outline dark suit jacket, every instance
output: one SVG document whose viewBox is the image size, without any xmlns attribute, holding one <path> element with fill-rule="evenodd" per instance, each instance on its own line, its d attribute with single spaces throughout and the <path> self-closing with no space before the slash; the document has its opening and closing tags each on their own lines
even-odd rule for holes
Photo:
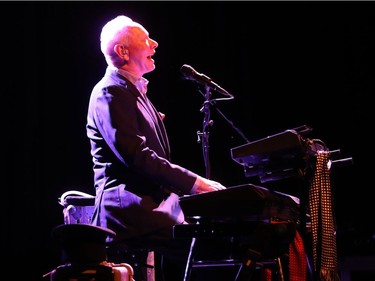
<svg viewBox="0 0 375 281">
<path fill-rule="evenodd" d="M 94 182 L 96 193 L 96 200 L 93 224 L 111 229 L 116 232 L 116 239 L 138 237 L 142 235 L 158 237 L 172 237 L 172 226 L 183 221 L 178 203 L 178 197 L 183 194 L 189 194 L 198 175 L 180 166 L 171 163 L 169 159 L 170 151 L 167 135 L 162 121 L 156 110 L 148 108 L 144 98 L 132 83 L 115 71 L 107 69 L 105 75 L 93 89 L 90 99 L 87 120 L 87 135 L 90 141 L 93 160 Z"/>
</svg>

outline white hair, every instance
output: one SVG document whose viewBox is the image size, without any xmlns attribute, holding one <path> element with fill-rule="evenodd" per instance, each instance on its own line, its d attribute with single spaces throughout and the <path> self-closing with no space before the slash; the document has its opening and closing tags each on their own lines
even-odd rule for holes
<svg viewBox="0 0 375 281">
<path fill-rule="evenodd" d="M 124 15 L 120 15 L 106 23 L 102 29 L 100 37 L 100 47 L 103 54 L 108 65 L 116 65 L 118 68 L 118 64 L 123 62 L 118 57 L 114 50 L 115 45 L 120 43 L 126 46 L 129 46 L 131 33 L 129 30 L 135 27 L 141 27 L 143 26 L 134 21 L 130 18 Z"/>
<path fill-rule="evenodd" d="M 124 15 L 120 15 L 106 23 L 101 32 L 100 39 L 100 44 L 101 50 L 105 56 L 110 55 L 113 50 L 113 46 L 118 43 L 119 40 L 127 40 L 126 32 L 128 27 L 134 25 L 134 23 L 132 19 Z"/>
</svg>

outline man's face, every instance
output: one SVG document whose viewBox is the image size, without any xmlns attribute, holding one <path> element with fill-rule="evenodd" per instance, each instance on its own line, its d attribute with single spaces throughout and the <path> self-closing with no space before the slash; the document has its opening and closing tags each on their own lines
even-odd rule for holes
<svg viewBox="0 0 375 281">
<path fill-rule="evenodd" d="M 129 55 L 128 66 L 128 70 L 134 74 L 140 77 L 144 74 L 153 71 L 155 68 L 154 60 L 152 58 L 158 45 L 156 41 L 150 38 L 147 30 L 141 26 L 139 27 L 132 27 L 130 31 L 129 44 L 128 48 Z"/>
</svg>

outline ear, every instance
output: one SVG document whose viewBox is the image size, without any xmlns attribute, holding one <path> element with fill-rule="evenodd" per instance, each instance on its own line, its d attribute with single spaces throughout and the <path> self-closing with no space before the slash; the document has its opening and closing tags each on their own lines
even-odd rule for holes
<svg viewBox="0 0 375 281">
<path fill-rule="evenodd" d="M 124 45 L 120 44 L 116 44 L 114 47 L 114 51 L 117 53 L 120 58 L 125 59 L 125 55 L 126 56 L 128 55 L 128 51 L 125 47 Z"/>
</svg>

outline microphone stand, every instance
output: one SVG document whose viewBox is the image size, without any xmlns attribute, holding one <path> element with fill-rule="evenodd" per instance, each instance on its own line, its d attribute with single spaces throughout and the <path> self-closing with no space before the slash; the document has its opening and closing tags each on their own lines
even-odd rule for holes
<svg viewBox="0 0 375 281">
<path fill-rule="evenodd" d="M 211 115 L 210 109 L 210 105 L 215 105 L 217 100 L 226 100 L 229 98 L 221 99 L 217 99 L 211 100 L 211 95 L 210 88 L 207 84 L 205 87 L 205 93 L 199 92 L 205 97 L 205 101 L 203 106 L 200 111 L 205 113 L 203 124 L 203 132 L 197 132 L 198 136 L 198 142 L 202 139 L 202 145 L 203 155 L 206 171 L 206 178 L 210 179 L 211 173 L 211 168 L 209 156 L 209 127 L 213 125 L 213 121 L 209 119 Z M 215 109 L 223 118 L 242 138 L 246 143 L 250 142 L 244 134 L 239 128 L 235 126 L 233 122 L 227 118 L 223 112 L 215 106 Z M 228 99 L 233 99 L 233 96 L 229 94 L 230 98 Z"/>
<path fill-rule="evenodd" d="M 204 96 L 205 100 L 202 107 L 199 111 L 204 113 L 204 116 L 202 132 L 198 131 L 197 133 L 198 137 L 198 142 L 202 142 L 202 147 L 204 163 L 205 167 L 205 177 L 210 180 L 211 174 L 210 154 L 209 149 L 210 148 L 209 141 L 209 128 L 213 125 L 213 121 L 210 119 L 211 115 L 210 106 L 215 104 L 216 100 L 222 100 L 233 99 L 234 97 L 229 94 L 229 98 L 211 100 L 210 86 L 207 83 L 205 86 L 205 92 L 203 93 L 199 90 L 200 93 Z M 193 258 L 193 253 L 196 241 L 196 237 L 193 237 L 191 243 L 187 263 L 185 268 L 184 277 L 183 281 L 189 281 L 190 277 Z M 215 108 L 217 111 L 231 126 L 248 144 L 250 142 L 246 137 L 241 130 L 234 126 L 233 122 L 231 122 L 216 106 Z"/>
<path fill-rule="evenodd" d="M 211 99 L 211 94 L 209 85 L 205 85 L 205 93 L 203 93 L 199 90 L 200 93 L 204 96 L 205 100 L 203 106 L 200 111 L 206 113 L 203 122 L 203 128 L 202 132 L 198 131 L 197 133 L 198 137 L 198 142 L 202 142 L 203 157 L 206 170 L 206 178 L 210 179 L 211 175 L 211 168 L 209 154 L 209 127 L 213 125 L 213 121 L 209 119 L 211 115 L 210 109 L 210 105 L 215 105 L 217 100 L 226 100 L 235 98 L 231 94 L 229 98 L 219 99 Z M 232 128 L 235 131 L 239 134 L 246 143 L 250 142 L 244 134 L 239 128 L 235 126 L 233 122 L 227 118 L 223 112 L 215 106 L 215 109 Z"/>
<path fill-rule="evenodd" d="M 201 138 L 203 156 L 205 167 L 206 174 L 206 178 L 210 179 L 211 175 L 211 170 L 209 147 L 210 149 L 209 142 L 209 129 L 211 125 L 212 127 L 213 121 L 209 119 L 211 115 L 210 108 L 210 103 L 211 105 L 210 98 L 211 96 L 210 87 L 206 85 L 205 88 L 205 95 L 204 93 L 205 100 L 203 106 L 200 111 L 205 113 L 204 114 L 203 127 L 202 132 L 198 132 L 198 133 Z"/>
<path fill-rule="evenodd" d="M 202 132 L 197 131 L 198 137 L 198 142 L 201 142 L 202 144 L 203 157 L 205 166 L 205 177 L 210 180 L 211 172 L 210 162 L 209 155 L 209 127 L 214 123 L 210 118 L 210 106 L 211 102 L 210 100 L 211 94 L 209 85 L 205 85 L 205 95 L 204 93 L 205 100 L 203 106 L 199 111 L 204 112 L 205 116 L 203 122 L 203 127 Z M 193 253 L 196 241 L 196 237 L 192 237 L 189 253 L 185 270 L 184 277 L 183 281 L 189 281 L 190 279 L 191 269 L 192 265 L 191 264 L 193 260 Z"/>
</svg>

